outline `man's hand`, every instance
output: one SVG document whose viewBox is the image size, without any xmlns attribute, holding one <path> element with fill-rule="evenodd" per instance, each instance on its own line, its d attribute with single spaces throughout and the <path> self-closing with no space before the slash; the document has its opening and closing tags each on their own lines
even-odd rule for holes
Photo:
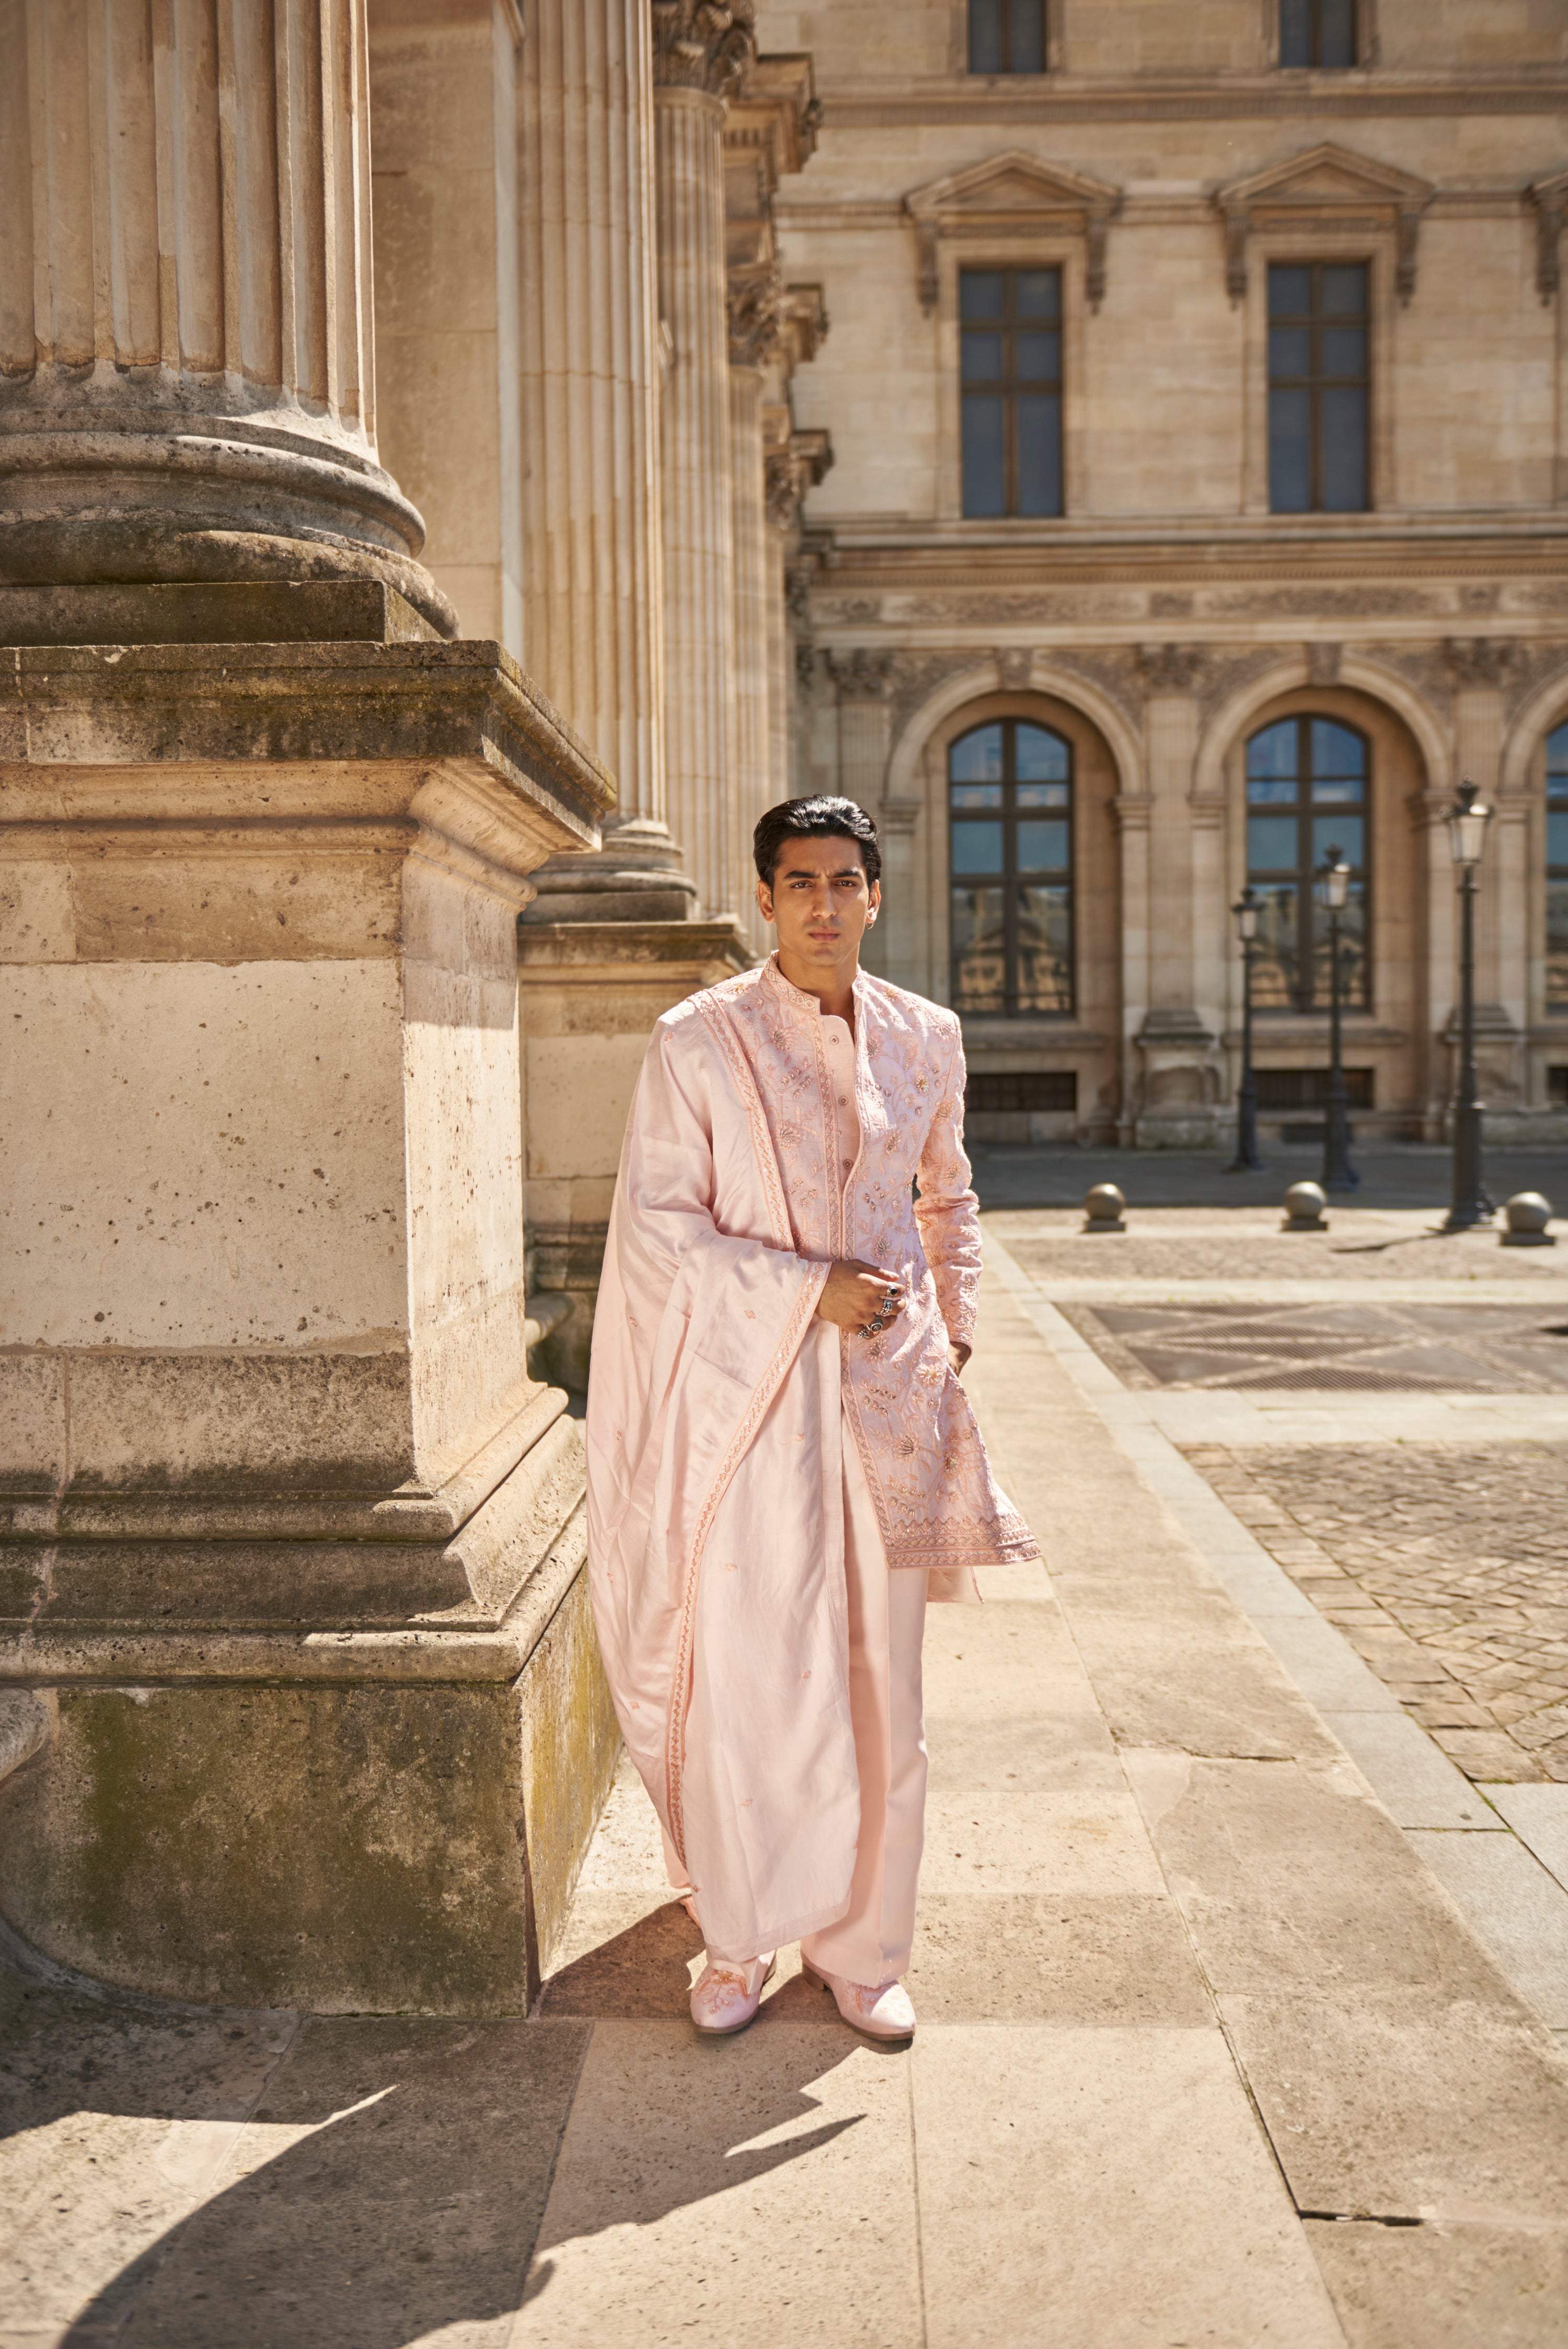
<svg viewBox="0 0 1568 2349">
<path fill-rule="evenodd" d="M 884 1310 L 890 1288 L 897 1292 L 899 1301 L 894 1312 L 903 1310 L 905 1290 L 898 1275 L 856 1259 L 834 1261 L 818 1303 L 817 1317 L 856 1334 Z"/>
</svg>

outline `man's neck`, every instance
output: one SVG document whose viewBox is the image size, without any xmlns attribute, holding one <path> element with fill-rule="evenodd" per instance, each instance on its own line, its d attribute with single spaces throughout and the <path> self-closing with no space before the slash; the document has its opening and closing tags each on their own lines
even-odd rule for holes
<svg viewBox="0 0 1568 2349">
<path fill-rule="evenodd" d="M 823 1016 L 837 1016 L 853 1024 L 853 985 L 859 972 L 858 954 L 846 964 L 839 964 L 827 968 L 804 965 L 780 950 L 778 959 L 780 975 L 799 991 L 815 997 Z"/>
</svg>

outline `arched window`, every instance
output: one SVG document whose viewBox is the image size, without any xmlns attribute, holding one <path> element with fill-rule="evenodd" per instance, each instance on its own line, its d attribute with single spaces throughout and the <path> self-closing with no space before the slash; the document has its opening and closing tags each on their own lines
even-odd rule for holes
<svg viewBox="0 0 1568 2349">
<path fill-rule="evenodd" d="M 1559 727 L 1548 737 L 1546 756 L 1547 822 L 1546 874 L 1546 1004 L 1553 1010 L 1568 1010 L 1568 723 Z"/>
<path fill-rule="evenodd" d="M 1246 749 L 1247 877 L 1263 902 L 1253 971 L 1254 1001 L 1260 1009 L 1323 1010 L 1329 1004 L 1328 919 L 1317 900 L 1314 876 L 1330 847 L 1338 847 L 1354 875 L 1341 926 L 1341 1001 L 1363 1009 L 1370 1002 L 1367 931 L 1369 752 L 1366 738 L 1336 719 L 1308 714 L 1279 720 L 1253 736 Z"/>
<path fill-rule="evenodd" d="M 1037 724 L 1008 717 L 975 729 L 954 741 L 949 753 L 951 912 L 954 1006 L 965 1013 L 993 1016 L 1070 1015 L 1073 1009 L 1072 750 L 1067 740 Z"/>
</svg>

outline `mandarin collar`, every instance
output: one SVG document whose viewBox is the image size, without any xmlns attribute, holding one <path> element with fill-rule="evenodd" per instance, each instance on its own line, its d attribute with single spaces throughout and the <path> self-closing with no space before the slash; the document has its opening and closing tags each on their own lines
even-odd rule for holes
<svg viewBox="0 0 1568 2349">
<path fill-rule="evenodd" d="M 823 1016 L 816 995 L 794 986 L 782 972 L 776 949 L 769 955 L 763 967 L 764 978 L 786 1009 L 801 1018 L 814 1017 L 820 1024 Z M 861 1015 L 865 1000 L 865 971 L 858 968 L 851 989 L 855 1013 L 854 1030 L 858 1041 L 861 1032 Z"/>
</svg>

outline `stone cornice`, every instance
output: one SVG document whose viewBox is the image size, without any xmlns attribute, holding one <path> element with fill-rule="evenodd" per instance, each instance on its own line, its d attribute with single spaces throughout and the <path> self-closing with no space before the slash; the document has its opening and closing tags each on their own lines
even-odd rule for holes
<svg viewBox="0 0 1568 2349">
<path fill-rule="evenodd" d="M 766 501 L 769 518 L 779 530 L 790 531 L 799 523 L 801 502 L 807 490 L 820 482 L 834 462 L 830 435 L 822 429 L 795 429 L 788 407 L 766 409 L 763 413 Z"/>
<path fill-rule="evenodd" d="M 814 151 L 823 109 L 814 93 L 812 58 L 805 54 L 759 56 L 742 89 L 732 97 L 724 129 L 727 152 L 746 147 L 757 150 L 763 161 L 769 193 L 782 177 L 800 172 Z"/>
<path fill-rule="evenodd" d="M 1026 91 L 1014 79 L 1002 88 L 975 86 L 966 77 L 837 83 L 821 91 L 825 128 L 849 129 L 954 125 L 990 125 L 1001 135 L 1009 125 L 1298 118 L 1305 125 L 1331 119 L 1538 114 L 1548 123 L 1568 106 L 1568 67 L 1545 63 L 1501 70 L 1279 72 L 1200 75 L 1076 76 L 1067 73 L 1033 77 Z"/>
<path fill-rule="evenodd" d="M 1260 228 L 1283 227 L 1291 232 L 1373 222 L 1392 232 L 1396 240 L 1396 288 L 1401 303 L 1408 303 L 1415 287 L 1418 227 L 1436 191 L 1430 181 L 1325 140 L 1305 151 L 1216 189 L 1213 201 L 1225 224 L 1227 289 L 1233 302 L 1243 300 L 1247 288 L 1247 248 L 1250 236 Z"/>
<path fill-rule="evenodd" d="M 754 0 L 652 0 L 654 78 L 656 88 L 694 89 L 727 102 L 741 94 L 757 60 Z"/>
</svg>

